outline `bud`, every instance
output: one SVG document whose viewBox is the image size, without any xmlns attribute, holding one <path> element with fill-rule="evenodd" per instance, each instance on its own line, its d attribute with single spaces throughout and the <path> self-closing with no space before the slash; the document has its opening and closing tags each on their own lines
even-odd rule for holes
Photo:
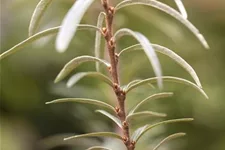
<svg viewBox="0 0 225 150">
<path fill-rule="evenodd" d="M 119 85 L 116 83 L 114 83 L 114 88 L 117 89 L 119 88 Z"/>
<path fill-rule="evenodd" d="M 136 142 L 134 141 L 132 141 L 131 144 L 133 147 L 135 146 Z"/>
<path fill-rule="evenodd" d="M 120 112 L 120 108 L 116 106 L 115 109 L 116 113 L 119 113 Z"/>
<path fill-rule="evenodd" d="M 105 27 L 104 28 L 103 26 L 102 31 L 104 35 L 107 31 L 107 28 Z"/>
<path fill-rule="evenodd" d="M 110 7 L 109 8 L 109 12 L 110 14 L 114 14 L 115 10 L 116 9 L 112 6 Z"/>
<path fill-rule="evenodd" d="M 114 45 L 114 40 L 111 38 L 109 42 L 109 44 L 112 48 Z"/>
<path fill-rule="evenodd" d="M 124 137 L 122 138 L 124 143 L 126 143 L 128 140 L 128 138 L 126 137 Z"/>
<path fill-rule="evenodd" d="M 123 125 L 124 128 L 127 128 L 128 126 L 128 124 L 125 120 L 122 125 Z"/>
</svg>

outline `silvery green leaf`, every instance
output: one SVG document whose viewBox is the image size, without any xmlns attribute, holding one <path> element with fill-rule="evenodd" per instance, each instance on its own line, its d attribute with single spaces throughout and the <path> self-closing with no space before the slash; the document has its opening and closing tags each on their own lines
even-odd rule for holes
<svg viewBox="0 0 225 150">
<path fill-rule="evenodd" d="M 178 12 L 169 6 L 160 2 L 156 0 L 124 0 L 115 7 L 116 10 L 118 10 L 124 7 L 132 5 L 145 5 L 153 7 L 162 11 L 170 15 L 179 21 L 183 24 L 196 36 L 203 46 L 207 49 L 209 49 L 209 46 L 207 42 L 200 32 L 199 31 L 191 22 L 186 19 Z"/>
<path fill-rule="evenodd" d="M 95 56 L 98 58 L 103 58 L 104 53 L 105 52 L 101 50 L 101 35 L 102 35 L 101 33 L 96 31 L 95 42 Z M 101 29 L 103 25 L 103 22 L 105 18 L 106 14 L 103 12 L 101 12 L 98 17 L 97 26 L 100 30 Z M 96 62 L 96 69 L 99 73 L 100 70 L 100 66 L 98 62 Z"/>
<path fill-rule="evenodd" d="M 137 118 L 149 116 L 150 117 L 164 117 L 168 116 L 164 113 L 160 113 L 151 111 L 143 111 L 141 112 L 133 113 L 128 115 L 126 118 L 126 120 L 129 120 L 127 121 L 131 120 L 136 117 Z"/>
<path fill-rule="evenodd" d="M 101 146 L 94 146 L 87 149 L 88 150 L 111 150 L 111 149 Z"/>
<path fill-rule="evenodd" d="M 143 135 L 148 131 L 155 127 L 159 126 L 160 125 L 168 124 L 172 123 L 185 122 L 189 122 L 195 120 L 192 118 L 184 118 L 180 119 L 176 119 L 168 120 L 153 124 L 154 125 L 150 125 L 143 127 L 142 128 L 143 128 L 139 134 L 137 135 L 139 136 L 133 136 L 132 134 L 132 140 L 137 142 L 142 136 Z M 140 128 L 138 129 L 137 130 L 141 129 Z"/>
<path fill-rule="evenodd" d="M 67 83 L 67 87 L 69 87 L 69 88 L 76 84 L 78 81 L 85 77 L 95 77 L 103 81 L 112 87 L 113 87 L 113 83 L 112 83 L 111 79 L 110 79 L 106 76 L 98 72 L 80 72 L 74 75 L 69 79 Z"/>
<path fill-rule="evenodd" d="M 55 84 L 56 83 L 62 80 L 63 79 L 77 67 L 82 63 L 90 61 L 100 62 L 100 63 L 105 65 L 106 67 L 110 67 L 111 65 L 107 62 L 104 60 L 100 59 L 96 57 L 90 56 L 81 56 L 77 57 L 68 62 L 63 68 L 58 75 L 55 80 Z"/>
<path fill-rule="evenodd" d="M 78 25 L 80 22 L 82 18 L 86 11 L 92 3 L 95 0 L 77 0 L 72 7 L 68 12 L 63 20 L 62 25 L 57 36 L 56 43 L 56 47 L 57 51 L 61 53 L 65 51 L 68 48 L 69 44 L 76 32 Z"/>
<path fill-rule="evenodd" d="M 177 138 L 182 137 L 186 135 L 186 133 L 176 133 L 171 135 L 170 135 L 164 139 L 156 146 L 155 146 L 153 150 L 158 150 L 158 148 L 169 141 Z"/>
<path fill-rule="evenodd" d="M 185 79 L 177 77 L 167 76 L 163 76 L 162 78 L 164 82 L 172 82 L 181 83 L 189 86 L 192 87 L 197 90 L 207 99 L 208 99 L 208 96 L 207 95 L 202 88 L 199 87 L 195 84 Z M 151 83 L 153 83 L 157 82 L 157 77 L 153 77 L 155 78 L 149 78 L 141 81 L 133 85 L 124 91 L 127 93 L 133 89 L 140 86 L 144 84 Z"/>
<path fill-rule="evenodd" d="M 58 27 L 50 28 L 35 34 L 36 35 L 34 35 L 30 37 L 18 44 L 14 46 L 0 55 L 0 60 L 1 60 L 6 57 L 11 55 L 20 50 L 26 46 L 30 44 L 36 40 L 40 39 L 40 38 L 54 34 L 56 34 L 60 28 L 60 26 Z M 100 31 L 100 29 L 95 26 L 85 24 L 81 24 L 79 25 L 78 26 L 78 30 L 83 30 L 92 29 Z"/>
<path fill-rule="evenodd" d="M 60 103 L 71 102 L 80 103 L 89 104 L 96 105 L 96 106 L 108 108 L 110 110 L 114 111 L 114 107 L 104 102 L 97 100 L 92 99 L 80 98 L 64 98 L 62 99 L 58 99 L 48 102 L 45 103 L 48 104 Z"/>
<path fill-rule="evenodd" d="M 29 36 L 32 36 L 34 34 L 40 23 L 40 21 L 49 5 L 52 1 L 53 0 L 40 0 L 40 1 L 37 5 L 34 11 L 30 22 L 29 29 Z"/>
<path fill-rule="evenodd" d="M 158 77 L 157 80 L 157 81 L 159 88 L 162 88 L 162 82 L 161 77 L 162 75 L 161 70 L 161 66 L 160 64 L 157 56 L 149 41 L 145 36 L 138 32 L 135 32 L 129 29 L 124 28 L 119 30 L 115 33 L 114 37 L 117 41 L 121 36 L 125 35 L 129 35 L 134 37 L 141 45 L 144 51 L 152 65 L 154 71 L 156 76 Z"/>
<path fill-rule="evenodd" d="M 141 127 L 134 131 L 134 132 L 131 137 L 132 141 L 136 141 L 134 140 L 137 139 L 145 130 L 148 126 L 149 125 L 144 125 L 146 126 Z"/>
<path fill-rule="evenodd" d="M 185 8 L 182 2 L 182 0 L 174 0 L 178 8 L 181 13 L 182 17 L 183 16 L 186 20 L 188 16 Z"/>
<path fill-rule="evenodd" d="M 197 85 L 201 88 L 202 88 L 201 82 L 200 81 L 194 69 L 181 57 L 171 50 L 163 46 L 155 44 L 152 44 L 152 46 L 156 52 L 160 53 L 169 57 L 174 60 L 177 64 L 184 68 L 192 77 L 195 81 Z M 126 52 L 128 52 L 132 50 L 138 50 L 142 49 L 142 48 L 140 44 L 136 44 L 122 50 L 119 54 L 119 56 L 120 56 Z"/>
<path fill-rule="evenodd" d="M 126 89 L 130 87 L 131 85 L 136 83 L 142 80 L 143 79 L 138 79 L 134 80 L 128 83 L 127 85 L 121 87 L 124 89 Z M 155 89 L 155 86 L 149 83 L 148 85 L 154 89 Z"/>
<path fill-rule="evenodd" d="M 119 135 L 115 133 L 111 132 L 97 132 L 95 133 L 91 133 L 79 135 L 73 136 L 66 138 L 64 138 L 64 140 L 68 140 L 73 139 L 82 138 L 97 137 L 108 137 L 115 138 L 121 140 L 122 140 L 122 137 Z"/>
<path fill-rule="evenodd" d="M 113 121 L 121 128 L 122 128 L 122 124 L 120 120 L 116 117 L 109 113 L 103 110 L 96 110 L 96 112 L 98 112 L 104 115 L 109 118 Z"/>
<path fill-rule="evenodd" d="M 154 94 L 148 97 L 143 100 L 142 100 L 137 104 L 136 104 L 134 108 L 130 110 L 129 115 L 132 115 L 135 111 L 139 110 L 137 109 L 139 108 L 145 103 L 148 101 L 157 99 L 169 97 L 173 96 L 173 93 L 171 92 L 163 92 L 165 93 L 160 93 Z"/>
</svg>

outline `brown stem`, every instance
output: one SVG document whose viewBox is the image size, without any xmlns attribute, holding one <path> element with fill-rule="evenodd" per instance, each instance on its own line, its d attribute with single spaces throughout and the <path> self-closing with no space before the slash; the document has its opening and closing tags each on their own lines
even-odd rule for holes
<svg viewBox="0 0 225 150">
<path fill-rule="evenodd" d="M 105 39 L 107 43 L 107 47 L 109 54 L 111 66 L 110 71 L 114 84 L 114 91 L 117 97 L 117 100 L 119 105 L 120 106 L 115 109 L 120 120 L 122 122 L 123 128 L 122 127 L 123 133 L 123 141 L 127 148 L 127 150 L 134 150 L 135 146 L 135 142 L 132 142 L 130 138 L 129 127 L 129 125 L 126 119 L 125 104 L 126 94 L 120 87 L 119 79 L 118 75 L 117 70 L 118 57 L 115 52 L 115 45 L 116 47 L 115 41 L 113 38 L 113 23 L 114 11 L 114 7 L 110 6 L 108 0 L 102 0 L 102 4 L 105 10 L 106 16 L 106 28 L 103 28 L 102 31 L 104 35 Z"/>
</svg>

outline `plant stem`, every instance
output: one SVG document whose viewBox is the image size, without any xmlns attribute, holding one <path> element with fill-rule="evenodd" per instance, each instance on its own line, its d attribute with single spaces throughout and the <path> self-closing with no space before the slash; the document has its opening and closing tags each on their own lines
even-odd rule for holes
<svg viewBox="0 0 225 150">
<path fill-rule="evenodd" d="M 107 47 L 109 54 L 111 66 L 110 71 L 111 75 L 113 79 L 114 85 L 114 91 L 117 97 L 117 102 L 118 100 L 119 107 L 116 107 L 116 110 L 118 117 L 122 123 L 123 127 L 122 129 L 123 131 L 123 141 L 127 148 L 127 150 L 134 150 L 135 146 L 135 143 L 131 141 L 130 136 L 129 129 L 129 125 L 126 119 L 125 105 L 126 93 L 122 90 L 120 86 L 118 74 L 117 70 L 118 58 L 115 52 L 115 48 L 116 44 L 114 39 L 113 38 L 113 23 L 114 11 L 114 7 L 110 6 L 108 0 L 102 0 L 102 4 L 104 8 L 106 15 L 106 28 L 103 28 L 102 31 L 104 35 L 105 39 L 107 43 Z"/>
</svg>

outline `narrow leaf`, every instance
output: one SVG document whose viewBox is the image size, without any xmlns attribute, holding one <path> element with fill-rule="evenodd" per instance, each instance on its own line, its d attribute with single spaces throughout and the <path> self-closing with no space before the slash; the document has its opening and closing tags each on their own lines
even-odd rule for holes
<svg viewBox="0 0 225 150">
<path fill-rule="evenodd" d="M 96 72 L 82 72 L 78 73 L 74 75 L 69 79 L 67 83 L 67 87 L 69 87 L 69 88 L 76 84 L 78 81 L 85 77 L 95 77 L 103 81 L 112 87 L 113 87 L 113 84 L 111 80 L 106 76 L 100 73 Z"/>
<path fill-rule="evenodd" d="M 104 115 L 113 121 L 121 128 L 122 128 L 122 126 L 121 122 L 118 118 L 107 112 L 103 110 L 96 110 L 96 112 L 98 112 Z"/>
<path fill-rule="evenodd" d="M 132 140 L 137 142 L 143 134 L 144 134 L 151 129 L 160 125 L 168 124 L 172 123 L 185 122 L 189 122 L 195 120 L 192 118 L 184 118 L 180 119 L 175 119 L 163 121 L 152 125 L 148 125 L 148 126 L 144 128 L 142 127 L 143 128 L 139 134 L 138 136 L 132 136 Z M 138 130 L 141 128 L 137 129 Z"/>
<path fill-rule="evenodd" d="M 6 57 L 13 54 L 18 51 L 25 47 L 26 46 L 30 44 L 36 40 L 37 40 L 43 37 L 51 35 L 56 34 L 60 28 L 60 26 L 58 27 L 50 28 L 46 30 L 40 32 L 30 37 L 18 44 L 14 46 L 0 55 L 0 60 L 1 60 Z M 100 29 L 95 26 L 83 24 L 81 24 L 78 26 L 78 30 L 91 29 L 92 29 L 100 31 Z"/>
<path fill-rule="evenodd" d="M 148 126 L 149 125 L 144 125 L 146 126 L 141 127 L 134 131 L 134 132 L 131 137 L 132 141 L 136 140 L 134 139 L 138 139 L 138 138 L 145 130 Z"/>
<path fill-rule="evenodd" d="M 80 98 L 64 98 L 62 99 L 58 99 L 48 102 L 45 103 L 47 104 L 60 103 L 71 102 L 80 103 L 89 104 L 96 105 L 96 106 L 108 108 L 110 110 L 114 111 L 114 107 L 104 102 L 97 100 L 92 99 Z"/>
<path fill-rule="evenodd" d="M 94 146 L 87 149 L 88 150 L 111 150 L 111 149 L 101 146 Z"/>
<path fill-rule="evenodd" d="M 34 11 L 30 22 L 29 29 L 29 36 L 32 36 L 34 34 L 40 23 L 40 21 L 44 14 L 46 10 L 52 1 L 53 0 L 40 0 L 40 1 L 37 5 Z"/>
<path fill-rule="evenodd" d="M 160 64 L 157 56 L 148 39 L 143 35 L 141 33 L 135 32 L 129 29 L 124 28 L 119 30 L 115 33 L 114 38 L 118 40 L 121 36 L 126 35 L 130 35 L 134 37 L 141 45 L 148 58 L 151 63 L 156 76 L 158 77 L 157 80 L 158 85 L 161 89 L 162 87 L 162 81 L 161 77 L 162 75 L 161 70 L 161 66 Z"/>
<path fill-rule="evenodd" d="M 101 35 L 102 35 L 101 33 L 96 31 L 95 42 L 95 56 L 98 58 L 103 58 L 103 55 L 104 51 L 101 51 Z M 102 28 L 104 19 L 106 15 L 104 12 L 101 12 L 98 17 L 97 26 L 100 30 Z M 96 63 L 96 69 L 99 73 L 100 69 L 100 65 L 97 61 Z"/>
<path fill-rule="evenodd" d="M 68 12 L 64 19 L 63 18 L 62 27 L 59 32 L 56 41 L 56 47 L 57 51 L 61 53 L 65 51 L 68 47 L 71 40 L 75 34 L 79 23 L 80 23 L 81 20 L 86 11 L 92 3 L 95 0 L 77 0 L 72 7 Z"/>
<path fill-rule="evenodd" d="M 73 136 L 66 138 L 64 138 L 64 140 L 68 140 L 73 139 L 82 138 L 97 137 L 108 137 L 115 138 L 121 140 L 122 140 L 122 137 L 119 135 L 115 133 L 111 132 L 97 132 L 95 133 L 91 133 L 79 135 Z"/>
<path fill-rule="evenodd" d="M 152 44 L 152 46 L 155 50 L 157 52 L 167 56 L 174 60 L 177 64 L 184 68 L 192 77 L 195 81 L 197 85 L 201 88 L 202 88 L 201 82 L 200 81 L 194 69 L 181 57 L 171 50 L 163 46 L 155 44 Z M 126 52 L 128 52 L 132 50 L 138 50 L 142 49 L 141 45 L 140 44 L 136 44 L 136 45 L 131 46 L 122 50 L 119 54 L 119 56 L 125 53 Z"/>
<path fill-rule="evenodd" d="M 133 114 L 136 110 L 142 106 L 144 106 L 142 105 L 148 101 L 157 99 L 169 97 L 173 96 L 173 93 L 171 92 L 163 92 L 165 93 L 160 93 L 154 94 L 139 102 L 129 113 L 129 115 Z"/>
<path fill-rule="evenodd" d="M 143 112 L 133 113 L 128 115 L 126 119 L 127 120 L 129 121 L 130 120 L 134 118 L 138 118 L 147 116 L 152 117 L 164 117 L 168 116 L 164 113 L 160 113 L 151 111 L 141 111 Z"/>
<path fill-rule="evenodd" d="M 153 150 L 158 150 L 158 148 L 169 141 L 177 138 L 182 137 L 186 135 L 186 133 L 177 133 L 173 134 L 169 136 L 164 139 L 156 146 L 155 146 Z"/>
<path fill-rule="evenodd" d="M 100 64 L 104 64 L 106 67 L 110 67 L 110 64 L 104 60 L 102 60 L 98 58 L 91 56 L 80 56 L 78 57 L 77 57 L 73 59 L 65 65 L 58 75 L 55 80 L 55 84 L 56 83 L 60 81 L 66 77 L 70 72 L 73 72 L 71 71 L 80 65 L 80 64 L 88 61 L 93 61 L 97 62 L 95 61 L 102 63 Z"/>
<path fill-rule="evenodd" d="M 207 49 L 209 49 L 209 46 L 207 42 L 200 32 L 199 31 L 191 22 L 186 19 L 178 12 L 169 6 L 160 2 L 156 0 L 124 0 L 115 7 L 116 10 L 118 10 L 124 7 L 132 5 L 145 5 L 153 7 L 162 11 L 170 15 L 179 21 L 183 24 L 196 36 L 203 46 Z"/>
<path fill-rule="evenodd" d="M 182 0 L 174 0 L 178 8 L 181 13 L 182 17 L 183 16 L 186 20 L 188 16 L 185 8 L 182 2 Z"/>
<path fill-rule="evenodd" d="M 122 86 L 123 89 L 127 89 L 128 88 L 133 84 L 137 83 L 138 82 L 143 80 L 141 79 L 137 79 L 135 80 L 134 80 L 130 82 L 126 85 Z M 149 83 L 148 85 L 152 88 L 155 89 L 155 86 Z"/>
<path fill-rule="evenodd" d="M 176 77 L 168 76 L 163 76 L 162 78 L 164 82 L 172 82 L 181 83 L 189 86 L 194 88 L 200 92 L 207 100 L 208 98 L 208 97 L 206 93 L 204 92 L 205 91 L 193 83 L 185 79 Z M 155 78 L 149 78 L 141 81 L 133 85 L 126 90 L 126 92 L 128 92 L 135 88 L 144 84 L 151 83 L 155 83 L 157 81 L 157 77 L 153 77 Z"/>
</svg>

